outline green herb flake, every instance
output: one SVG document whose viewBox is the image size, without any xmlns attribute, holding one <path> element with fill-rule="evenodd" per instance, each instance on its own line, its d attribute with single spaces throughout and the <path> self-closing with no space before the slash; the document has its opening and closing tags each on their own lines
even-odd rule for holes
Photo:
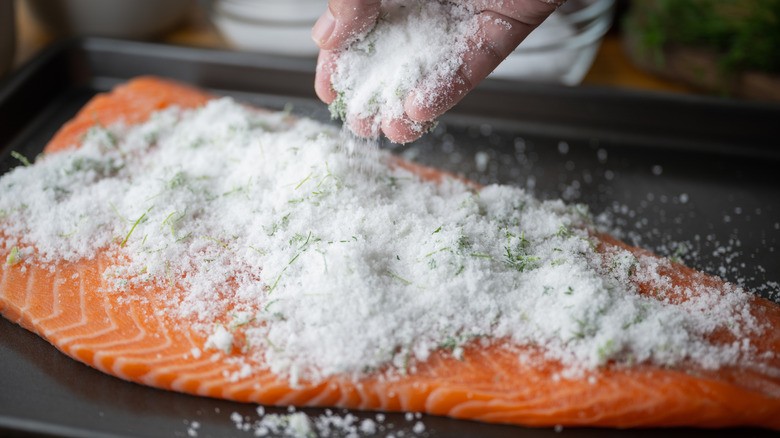
<svg viewBox="0 0 780 438">
<path fill-rule="evenodd" d="M 16 151 L 11 151 L 11 156 L 15 158 L 21 162 L 24 166 L 28 167 L 32 165 L 30 161 L 23 155 L 20 153 Z"/>
<path fill-rule="evenodd" d="M 142 214 L 135 222 L 126 236 L 120 245 L 120 247 L 124 247 L 124 246 L 127 242 L 129 238 L 138 224 L 145 218 L 147 211 Z"/>
<path fill-rule="evenodd" d="M 388 275 L 401 281 L 407 284 L 408 285 L 412 285 L 412 282 L 408 280 L 401 277 L 395 273 L 391 271 L 388 270 L 387 273 Z"/>
<path fill-rule="evenodd" d="M 225 243 L 215 238 L 208 236 L 203 235 L 201 238 L 208 239 L 220 244 L 221 245 L 225 248 L 228 249 L 230 249 L 228 245 Z"/>
<path fill-rule="evenodd" d="M 7 257 L 6 262 L 7 265 L 12 266 L 21 262 L 22 258 L 18 247 L 14 246 L 11 251 Z"/>
</svg>

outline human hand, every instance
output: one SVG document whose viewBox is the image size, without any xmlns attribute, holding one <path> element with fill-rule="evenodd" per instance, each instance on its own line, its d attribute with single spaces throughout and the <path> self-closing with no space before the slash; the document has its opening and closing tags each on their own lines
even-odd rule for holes
<svg viewBox="0 0 780 438">
<path fill-rule="evenodd" d="M 459 4 L 465 4 L 474 9 L 476 24 L 472 33 L 465 35 L 466 47 L 461 66 L 448 77 L 438 82 L 436 92 L 430 93 L 432 99 L 417 99 L 418 95 L 424 91 L 418 87 L 408 92 L 403 101 L 403 114 L 398 117 L 384 117 L 376 123 L 353 117 L 345 120 L 354 133 L 367 137 L 377 136 L 376 125 L 392 141 L 400 143 L 410 142 L 420 137 L 433 120 L 451 108 L 491 72 L 508 56 L 527 35 L 549 16 L 562 2 L 539 0 L 460 0 Z M 315 82 L 315 90 L 320 99 L 330 104 L 337 98 L 337 92 L 333 89 L 332 82 L 339 50 L 344 49 L 371 29 L 380 14 L 381 0 L 330 0 L 328 10 L 322 15 L 313 28 L 312 37 L 321 49 L 318 61 Z"/>
</svg>

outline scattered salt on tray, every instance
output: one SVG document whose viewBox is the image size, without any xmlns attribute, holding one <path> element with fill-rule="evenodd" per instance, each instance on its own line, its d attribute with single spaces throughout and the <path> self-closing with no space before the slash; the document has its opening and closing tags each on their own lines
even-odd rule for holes
<svg viewBox="0 0 780 438">
<path fill-rule="evenodd" d="M 410 436 L 425 437 L 430 435 L 423 421 L 417 421 L 410 427 L 400 424 L 384 423 L 384 419 L 375 421 L 369 418 L 360 419 L 345 409 L 340 415 L 327 408 L 323 414 L 317 415 L 308 415 L 303 412 L 296 412 L 294 408 L 287 414 L 266 413 L 264 409 L 258 411 L 259 418 L 245 417 L 236 412 L 231 414 L 231 418 L 237 430 L 249 433 L 257 437 L 274 436 L 281 436 L 291 438 L 330 437 L 334 436 L 352 438 L 363 436 Z M 197 436 L 197 427 L 190 426 L 187 431 L 194 430 L 196 434 L 191 436 Z"/>
</svg>

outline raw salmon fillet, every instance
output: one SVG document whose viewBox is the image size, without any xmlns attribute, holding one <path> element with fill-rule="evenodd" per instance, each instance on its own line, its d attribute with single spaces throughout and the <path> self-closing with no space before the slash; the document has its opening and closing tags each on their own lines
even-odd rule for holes
<svg viewBox="0 0 780 438">
<path fill-rule="evenodd" d="M 25 263 L 2 263 L 0 270 L 0 310 L 4 317 L 41 336 L 68 356 L 114 376 L 149 386 L 204 396 L 270 405 L 341 407 L 374 410 L 422 412 L 464 419 L 532 426 L 606 426 L 613 427 L 688 426 L 705 427 L 754 426 L 780 430 L 780 320 L 780 305 L 757 297 L 751 298 L 750 313 L 770 329 L 749 342 L 768 358 L 760 365 L 722 367 L 716 371 L 682 363 L 670 368 L 641 364 L 630 367 L 608 364 L 589 372 L 590 379 L 558 379 L 562 364 L 546 358 L 539 348 L 496 342 L 486 346 L 477 342 L 466 345 L 462 360 L 437 350 L 411 374 L 386 378 L 381 372 L 357 380 L 346 376 L 328 377 L 321 381 L 293 383 L 262 368 L 248 377 L 240 377 L 240 364 L 226 360 L 213 360 L 210 353 L 192 355 L 193 350 L 202 348 L 206 339 L 190 327 L 190 322 L 156 312 L 162 300 L 136 286 L 121 294 L 101 293 L 109 287 L 103 273 L 108 265 L 117 261 L 104 249 L 93 259 L 59 263 L 54 270 Z M 96 123 L 107 125 L 122 120 L 129 124 L 144 122 L 151 113 L 174 104 L 187 109 L 202 105 L 213 97 L 194 88 L 161 79 L 146 77 L 133 80 L 91 100 L 45 147 L 48 154 L 71 147 Z M 675 284 L 696 290 L 697 286 L 728 287 L 723 281 L 676 263 L 667 265 L 665 275 Z M 656 257 L 604 235 L 593 235 L 601 252 L 608 253 L 623 248 L 639 256 Z M 441 178 L 439 171 L 397 161 L 427 179 Z M 712 342 L 732 342 L 728 333 L 712 333 Z M 638 284 L 642 293 L 653 295 L 652 285 Z M 0 260 L 6 260 L 11 249 L 3 249 Z M 683 302 L 691 297 L 681 294 L 673 299 Z M 149 298 L 134 301 L 133 296 Z"/>
</svg>

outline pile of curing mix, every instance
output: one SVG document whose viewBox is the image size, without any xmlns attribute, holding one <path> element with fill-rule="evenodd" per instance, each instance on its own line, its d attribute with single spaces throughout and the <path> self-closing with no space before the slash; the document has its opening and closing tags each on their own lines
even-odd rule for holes
<svg viewBox="0 0 780 438">
<path fill-rule="evenodd" d="M 463 55 L 467 48 L 465 35 L 472 34 L 476 25 L 474 13 L 465 2 L 455 3 L 441 1 L 395 0 L 383 0 L 377 24 L 368 32 L 347 48 L 338 53 L 335 68 L 331 79 L 333 88 L 338 95 L 330 107 L 332 116 L 348 120 L 370 120 L 373 125 L 371 132 L 378 136 L 380 120 L 385 119 L 398 119 L 404 114 L 404 101 L 411 90 L 420 90 L 416 95 L 422 105 L 435 103 L 445 81 L 452 80 L 463 61 Z M 417 128 L 424 129 L 422 123 Z"/>
<path fill-rule="evenodd" d="M 256 363 L 295 382 L 302 378 L 315 380 L 338 373 L 360 375 L 381 368 L 407 373 L 437 349 L 462 359 L 465 343 L 501 340 L 516 344 L 542 346 L 550 359 L 558 360 L 571 369 L 593 369 L 609 361 L 671 365 L 687 360 L 709 369 L 751 359 L 754 351 L 745 336 L 763 330 L 746 310 L 752 296 L 736 287 L 682 291 L 658 273 L 672 262 L 617 249 L 601 251 L 583 206 L 536 200 L 517 187 L 493 185 L 479 189 L 445 175 L 439 183 L 422 180 L 383 151 L 359 148 L 350 153 L 337 129 L 306 119 L 294 120 L 285 113 L 261 113 L 225 97 L 196 110 L 167 109 L 154 114 L 142 125 L 93 127 L 76 150 L 44 156 L 31 166 L 20 166 L 0 178 L 1 244 L 10 254 L 5 263 L 46 265 L 95 257 L 100 250 L 115 253 L 117 262 L 102 274 L 117 292 L 141 284 L 151 293 L 168 294 L 167 314 L 199 321 L 194 328 L 209 336 L 206 344 L 192 355 L 223 353 L 246 358 L 248 364 L 234 378 L 249 377 Z M 715 330 L 732 332 L 737 342 L 714 346 L 707 338 Z M 637 282 L 649 284 L 657 291 L 653 297 L 638 293 Z M 686 302 L 671 304 L 668 294 L 688 294 Z"/>
</svg>

